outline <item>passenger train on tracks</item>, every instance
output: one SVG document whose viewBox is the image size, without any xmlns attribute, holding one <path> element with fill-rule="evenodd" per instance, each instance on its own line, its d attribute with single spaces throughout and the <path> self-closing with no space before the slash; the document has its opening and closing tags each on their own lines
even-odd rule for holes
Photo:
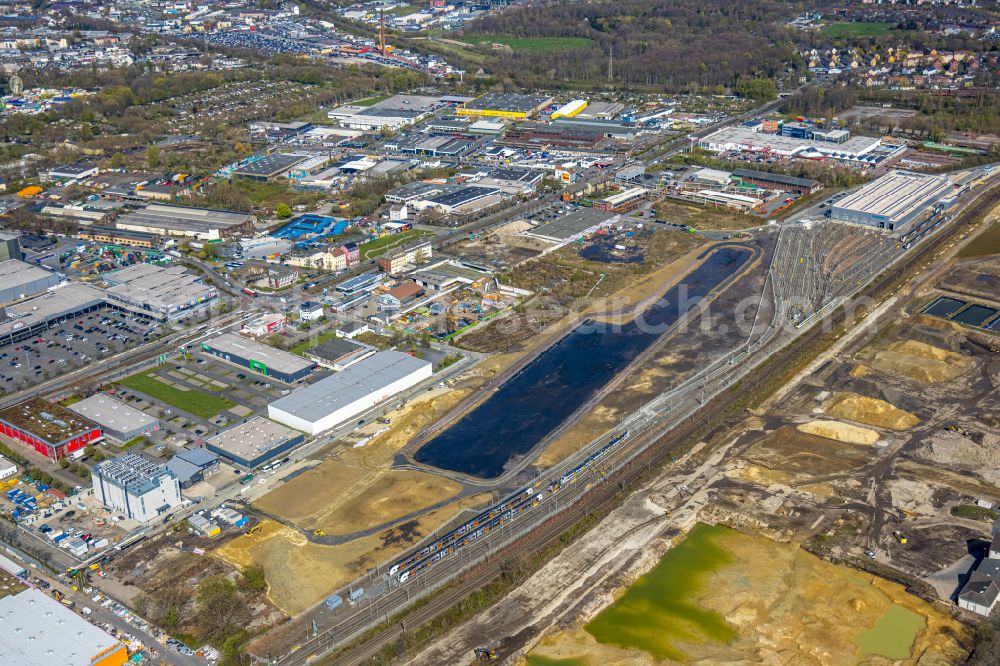
<svg viewBox="0 0 1000 666">
<path fill-rule="evenodd" d="M 431 544 L 394 563 L 387 572 L 387 577 L 394 578 L 401 584 L 467 545 L 509 522 L 518 514 L 536 507 L 546 498 L 544 493 L 535 493 L 532 487 L 528 487 L 512 495 L 441 537 Z M 579 465 L 547 485 L 546 492 L 550 495 L 556 493 L 563 487 L 574 483 L 586 473 L 594 470 L 600 461 L 608 456 L 625 441 L 629 438 L 629 431 L 625 430 L 613 438 L 609 442 Z"/>
</svg>

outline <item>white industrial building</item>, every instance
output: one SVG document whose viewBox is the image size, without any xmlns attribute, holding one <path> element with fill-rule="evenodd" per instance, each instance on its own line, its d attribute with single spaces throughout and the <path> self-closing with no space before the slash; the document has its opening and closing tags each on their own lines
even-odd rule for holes
<svg viewBox="0 0 1000 666">
<path fill-rule="evenodd" d="M 158 465 L 146 458 L 134 453 L 128 453 L 94 466 L 91 478 L 95 498 L 107 508 L 144 523 L 181 504 L 180 484 L 176 476 L 162 465 Z"/>
<path fill-rule="evenodd" d="M 750 152 L 769 152 L 775 156 L 816 158 L 829 157 L 837 159 L 847 159 L 860 158 L 869 154 L 881 144 L 880 138 L 857 136 L 842 143 L 836 143 L 757 132 L 741 127 L 725 127 L 698 140 L 699 147 L 714 152 L 722 152 L 736 150 Z"/>
<path fill-rule="evenodd" d="M 0 261 L 0 303 L 6 303 L 20 300 L 43 293 L 59 284 L 60 280 L 58 275 L 45 269 L 17 259 L 11 259 L 4 261 Z"/>
<path fill-rule="evenodd" d="M 953 185 L 946 177 L 898 170 L 894 170 L 831 205 L 831 217 L 834 219 L 890 231 L 898 231 L 924 214 L 953 191 Z"/>
<path fill-rule="evenodd" d="M 40 590 L 31 587 L 18 593 L 5 596 L 0 600 L 0 663 L 9 666 L 105 666 L 125 663 L 128 658 L 128 646 L 85 618 Z"/>
<path fill-rule="evenodd" d="M 298 389 L 268 405 L 268 418 L 311 435 L 316 435 L 343 423 L 401 392 L 431 377 L 433 368 L 431 363 L 397 351 L 382 351 L 316 383 Z"/>
<path fill-rule="evenodd" d="M 98 393 L 68 406 L 70 410 L 90 420 L 99 425 L 106 436 L 124 443 L 142 435 L 159 429 L 159 420 L 129 405 L 103 393 Z"/>
<path fill-rule="evenodd" d="M 0 455 L 0 480 L 6 479 L 17 474 L 18 469 L 15 463 Z"/>
</svg>

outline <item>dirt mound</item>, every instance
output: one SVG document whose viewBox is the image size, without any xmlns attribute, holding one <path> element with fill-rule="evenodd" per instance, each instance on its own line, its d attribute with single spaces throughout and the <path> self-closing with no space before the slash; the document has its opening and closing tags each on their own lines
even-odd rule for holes
<svg viewBox="0 0 1000 666">
<path fill-rule="evenodd" d="M 892 343 L 886 350 L 875 352 L 873 365 L 879 369 L 897 373 L 925 383 L 936 383 L 951 380 L 964 373 L 972 364 L 972 360 L 958 353 L 915 340 L 903 340 Z"/>
<path fill-rule="evenodd" d="M 533 228 L 531 224 L 527 220 L 519 219 L 506 224 L 499 228 L 493 233 L 496 235 L 502 237 L 517 235 Z"/>
<path fill-rule="evenodd" d="M 969 364 L 969 361 L 965 357 L 958 353 L 929 344 L 915 340 L 900 340 L 889 345 L 888 350 L 894 352 L 912 355 L 924 358 L 942 361 L 955 365 Z"/>
<path fill-rule="evenodd" d="M 914 452 L 915 457 L 934 463 L 956 468 L 975 471 L 986 480 L 992 483 L 1000 482 L 1000 435 L 993 433 L 983 433 L 982 443 L 978 444 L 971 439 L 956 432 L 942 430 L 935 433 L 932 437 L 921 442 Z"/>
<path fill-rule="evenodd" d="M 834 417 L 862 423 L 876 427 L 887 428 L 897 430 L 908 430 L 919 423 L 919 418 L 910 412 L 898 408 L 883 400 L 852 393 L 838 393 L 826 403 L 825 408 L 827 414 Z"/>
<path fill-rule="evenodd" d="M 858 364 L 853 367 L 849 372 L 849 376 L 853 378 L 861 378 L 871 374 L 872 370 L 871 368 L 867 366 L 862 364 Z"/>
<path fill-rule="evenodd" d="M 880 437 L 877 432 L 865 428 L 835 421 L 812 421 L 796 427 L 801 432 L 818 436 L 842 442 L 861 445 L 871 445 L 877 442 Z"/>
<path fill-rule="evenodd" d="M 930 485 L 921 481 L 902 478 L 890 480 L 887 484 L 892 500 L 892 505 L 920 515 L 934 515 L 936 510 L 932 502 L 934 488 Z"/>
</svg>

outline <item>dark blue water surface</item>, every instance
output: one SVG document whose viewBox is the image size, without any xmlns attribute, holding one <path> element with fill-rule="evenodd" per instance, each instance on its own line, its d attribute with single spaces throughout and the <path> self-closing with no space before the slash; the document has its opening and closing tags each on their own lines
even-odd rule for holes
<svg viewBox="0 0 1000 666">
<path fill-rule="evenodd" d="M 484 478 L 494 478 L 502 474 L 505 466 L 512 458 L 527 453 L 611 380 L 685 313 L 748 260 L 752 253 L 744 249 L 728 247 L 714 251 L 709 258 L 633 321 L 618 327 L 587 321 L 541 354 L 499 387 L 493 395 L 418 450 L 413 458 L 420 463 Z"/>
<path fill-rule="evenodd" d="M 953 320 L 965 324 L 979 326 L 996 314 L 998 310 L 979 304 L 973 304 L 958 314 L 953 317 Z"/>
<path fill-rule="evenodd" d="M 923 313 L 943 318 L 947 318 L 964 306 L 966 302 L 959 300 L 946 297 L 940 297 L 925 308 Z"/>
</svg>

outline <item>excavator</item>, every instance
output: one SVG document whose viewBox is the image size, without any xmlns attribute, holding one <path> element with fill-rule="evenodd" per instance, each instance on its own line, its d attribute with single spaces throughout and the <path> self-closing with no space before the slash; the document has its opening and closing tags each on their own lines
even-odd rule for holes
<svg viewBox="0 0 1000 666">
<path fill-rule="evenodd" d="M 499 661 L 499 656 L 497 650 L 483 646 L 474 648 L 474 653 L 477 661 L 486 662 Z"/>
</svg>

